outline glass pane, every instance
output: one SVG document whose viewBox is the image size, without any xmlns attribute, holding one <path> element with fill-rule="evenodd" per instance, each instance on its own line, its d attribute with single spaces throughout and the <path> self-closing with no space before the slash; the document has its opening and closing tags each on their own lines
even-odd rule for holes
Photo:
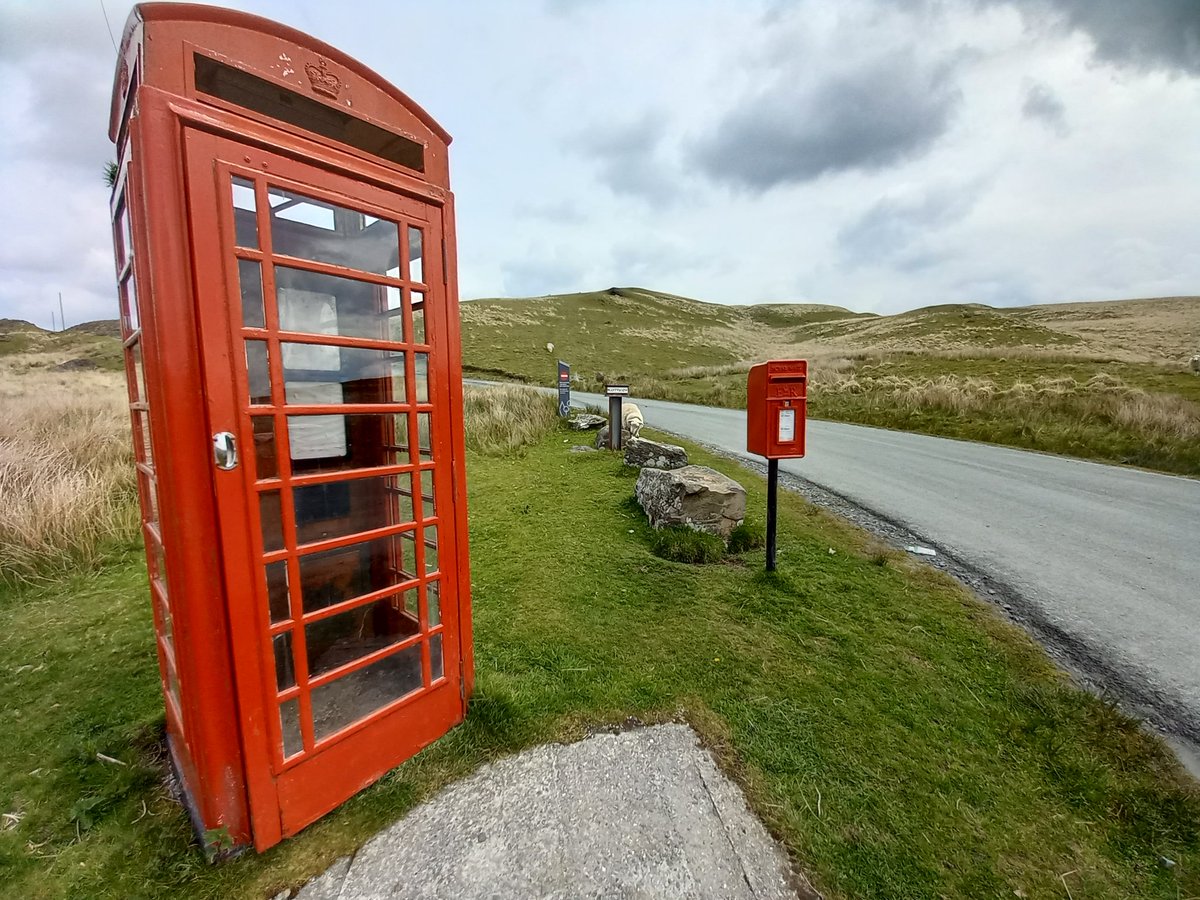
<svg viewBox="0 0 1200 900">
<path fill-rule="evenodd" d="M 402 290 L 397 287 L 387 286 L 385 290 L 386 309 L 393 312 L 401 309 L 403 305 L 402 296 Z M 386 275 L 399 279 L 400 277 L 400 272 L 398 267 L 388 271 Z"/>
<path fill-rule="evenodd" d="M 427 595 L 428 621 L 427 625 L 431 628 L 441 624 L 440 605 L 440 589 L 438 581 L 432 581 L 427 584 L 426 591 Z"/>
<path fill-rule="evenodd" d="M 354 415 L 308 415 L 287 417 L 294 474 L 303 474 L 385 466 L 409 463 L 407 415 L 358 414 Z"/>
<path fill-rule="evenodd" d="M 254 416 L 252 422 L 254 441 L 254 457 L 256 476 L 259 480 L 276 477 L 277 471 L 274 418 L 270 416 Z"/>
<path fill-rule="evenodd" d="M 421 229 L 409 225 L 407 230 L 409 247 L 409 277 L 412 282 L 423 282 L 423 237 Z"/>
<path fill-rule="evenodd" d="M 413 521 L 411 501 L 411 475 L 404 474 L 396 476 L 380 476 L 298 487 L 293 492 L 298 540 L 301 545 Z"/>
<path fill-rule="evenodd" d="M 422 687 L 421 649 L 419 644 L 404 649 L 371 665 L 315 689 L 312 694 L 312 703 L 315 737 L 319 740 L 334 733 L 392 702 Z"/>
<path fill-rule="evenodd" d="M 303 751 L 303 745 L 299 722 L 299 707 L 298 700 L 293 699 L 280 704 L 280 713 L 283 757 L 287 758 Z"/>
<path fill-rule="evenodd" d="M 421 491 L 423 502 L 423 512 L 424 518 L 433 518 L 436 514 L 436 506 L 434 490 L 434 473 L 432 469 L 425 469 L 420 472 Z"/>
<path fill-rule="evenodd" d="M 153 460 L 149 420 L 147 412 L 133 411 L 133 422 L 135 453 L 140 456 L 140 461 L 152 466 Z"/>
<path fill-rule="evenodd" d="M 282 524 L 281 500 L 279 490 L 265 491 L 259 495 L 261 526 L 263 538 L 263 548 L 265 552 L 269 552 L 284 549 L 284 540 Z"/>
<path fill-rule="evenodd" d="M 138 477 L 141 484 L 144 501 L 143 514 L 146 522 L 157 523 L 160 519 L 156 486 L 153 479 L 139 472 Z"/>
<path fill-rule="evenodd" d="M 141 343 L 140 338 L 130 347 L 134 376 L 134 402 L 148 402 L 145 380 Z"/>
<path fill-rule="evenodd" d="M 428 366 L 430 356 L 426 353 L 418 353 L 414 355 L 415 371 L 415 403 L 430 403 L 429 379 Z"/>
<path fill-rule="evenodd" d="M 288 631 L 274 637 L 273 642 L 278 690 L 282 691 L 295 685 L 296 681 L 292 651 L 292 633 Z"/>
<path fill-rule="evenodd" d="M 405 340 L 403 316 L 401 312 L 393 312 L 388 319 L 388 333 L 387 338 L 392 341 L 399 342 L 405 342 Z"/>
<path fill-rule="evenodd" d="M 412 291 L 412 319 L 413 323 L 412 338 L 413 343 L 423 344 L 426 343 L 424 312 L 424 299 L 425 295 L 422 292 Z"/>
<path fill-rule="evenodd" d="M 117 254 L 120 269 L 132 254 L 132 244 L 127 207 L 122 201 L 117 214 L 116 232 Z"/>
<path fill-rule="evenodd" d="M 431 414 L 427 412 L 423 412 L 417 414 L 418 426 L 418 447 L 420 457 L 428 458 L 432 458 Z"/>
<path fill-rule="evenodd" d="M 401 352 L 285 342 L 281 344 L 286 403 L 296 405 L 405 402 L 405 354 Z"/>
<path fill-rule="evenodd" d="M 271 404 L 271 389 L 268 358 L 268 347 L 266 341 L 248 340 L 245 344 L 245 350 L 248 380 L 249 398 L 251 404 Z"/>
<path fill-rule="evenodd" d="M 431 637 L 429 641 L 430 650 L 431 672 L 431 677 L 432 681 L 436 681 L 444 676 L 443 641 L 441 632 Z"/>
<path fill-rule="evenodd" d="M 301 333 L 386 340 L 389 332 L 387 317 L 389 299 L 386 287 L 343 277 L 275 266 L 276 294 L 281 330 Z"/>
<path fill-rule="evenodd" d="M 168 689 L 174 701 L 177 710 L 182 710 L 181 699 L 181 690 L 176 673 L 169 662 L 166 667 L 168 674 Z"/>
<path fill-rule="evenodd" d="M 271 210 L 272 247 L 275 253 L 333 264 L 383 275 L 398 264 L 399 250 L 398 229 L 395 223 L 375 218 L 335 204 L 272 186 L 268 193 Z"/>
<path fill-rule="evenodd" d="M 243 322 L 244 327 L 261 328 L 265 327 L 265 321 L 262 286 L 261 267 L 257 261 L 239 259 L 238 264 Z"/>
<path fill-rule="evenodd" d="M 278 561 L 265 565 L 270 616 L 272 624 L 291 618 L 288 588 L 289 581 L 287 561 Z"/>
<path fill-rule="evenodd" d="M 235 176 L 232 180 L 232 196 L 234 211 L 236 245 L 244 247 L 259 248 L 257 225 L 255 188 L 253 182 Z"/>
<path fill-rule="evenodd" d="M 140 320 L 135 282 L 131 271 L 123 282 L 124 298 L 124 312 L 127 333 L 131 333 L 140 327 Z"/>
<path fill-rule="evenodd" d="M 165 554 L 162 546 L 158 541 L 151 539 L 154 563 L 151 576 L 159 581 L 165 595 L 166 592 L 167 580 L 167 571 L 165 561 Z"/>
<path fill-rule="evenodd" d="M 342 548 L 302 555 L 299 561 L 303 610 L 308 613 L 370 593 L 401 584 L 416 577 L 412 533 L 365 541 Z"/>
<path fill-rule="evenodd" d="M 152 582 L 152 591 L 159 613 L 162 624 L 162 632 L 170 645 L 174 646 L 173 622 L 164 589 L 159 582 Z"/>
<path fill-rule="evenodd" d="M 378 601 L 308 624 L 305 633 L 310 678 L 320 675 L 399 642 L 419 632 L 417 616 L 408 614 L 403 607 L 403 597 L 397 596 Z"/>
<path fill-rule="evenodd" d="M 437 527 L 425 528 L 423 534 L 425 544 L 424 557 L 425 574 L 429 575 L 439 571 L 437 537 Z"/>
</svg>

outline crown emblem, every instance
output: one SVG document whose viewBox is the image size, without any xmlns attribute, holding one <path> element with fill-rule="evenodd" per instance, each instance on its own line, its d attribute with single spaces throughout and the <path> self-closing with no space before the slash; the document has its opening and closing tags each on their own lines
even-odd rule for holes
<svg viewBox="0 0 1200 900">
<path fill-rule="evenodd" d="M 342 83 L 339 77 L 328 69 L 328 61 L 324 58 L 319 56 L 317 64 L 307 63 L 305 69 L 310 81 L 313 91 L 336 100 L 342 88 Z"/>
</svg>

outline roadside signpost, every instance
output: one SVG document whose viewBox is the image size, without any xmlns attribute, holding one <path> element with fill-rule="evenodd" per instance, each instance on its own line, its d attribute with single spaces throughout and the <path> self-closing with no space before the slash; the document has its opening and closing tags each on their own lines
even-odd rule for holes
<svg viewBox="0 0 1200 900">
<path fill-rule="evenodd" d="M 557 383 L 558 393 L 558 415 L 564 418 L 569 416 L 570 412 L 570 366 L 559 359 L 558 364 L 558 379 Z"/>
<path fill-rule="evenodd" d="M 800 458 L 804 456 L 807 394 L 807 360 L 774 360 L 751 367 L 747 384 L 747 451 L 768 458 L 768 470 L 766 541 L 766 571 L 774 571 L 776 567 L 776 527 L 778 460 L 782 458 Z"/>
<path fill-rule="evenodd" d="M 622 446 L 622 398 L 629 396 L 630 389 L 628 384 L 608 384 L 605 388 L 605 393 L 609 400 L 609 448 L 615 450 L 620 450 Z"/>
</svg>

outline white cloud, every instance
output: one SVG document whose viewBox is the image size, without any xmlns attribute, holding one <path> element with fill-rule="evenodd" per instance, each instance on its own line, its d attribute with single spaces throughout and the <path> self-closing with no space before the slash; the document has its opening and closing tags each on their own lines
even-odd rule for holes
<svg viewBox="0 0 1200 900">
<path fill-rule="evenodd" d="M 1017 303 L 1200 292 L 1200 236 L 1192 201 L 1200 157 L 1200 81 L 1190 38 L 1194 0 L 1156 0 L 1123 45 L 1120 2 L 1104 2 L 1102 10 L 1074 0 L 989 0 L 798 2 L 522 0 L 503 4 L 327 4 L 255 0 L 241 7 L 309 31 L 372 66 L 429 110 L 454 136 L 451 171 L 459 209 L 460 284 L 464 297 L 595 289 L 633 283 L 722 302 L 823 301 L 883 311 L 941 302 Z M 0 314 L 46 323 L 61 289 L 71 321 L 115 315 L 106 192 L 99 173 L 112 152 L 104 138 L 114 53 L 97 3 L 0 0 L 0 175 L 9 205 L 9 226 L 0 253 Z M 105 0 L 113 27 L 119 31 L 130 4 Z"/>
</svg>

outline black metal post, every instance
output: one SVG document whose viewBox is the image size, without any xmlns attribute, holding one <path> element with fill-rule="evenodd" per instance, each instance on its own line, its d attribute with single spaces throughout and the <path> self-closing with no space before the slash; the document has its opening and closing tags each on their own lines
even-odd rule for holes
<svg viewBox="0 0 1200 900">
<path fill-rule="evenodd" d="M 768 460 L 767 509 L 766 534 L 766 570 L 770 572 L 776 570 L 776 521 L 778 460 L 773 458 Z"/>
<path fill-rule="evenodd" d="M 610 396 L 609 401 L 609 445 L 612 450 L 622 450 L 622 396 Z"/>
</svg>

